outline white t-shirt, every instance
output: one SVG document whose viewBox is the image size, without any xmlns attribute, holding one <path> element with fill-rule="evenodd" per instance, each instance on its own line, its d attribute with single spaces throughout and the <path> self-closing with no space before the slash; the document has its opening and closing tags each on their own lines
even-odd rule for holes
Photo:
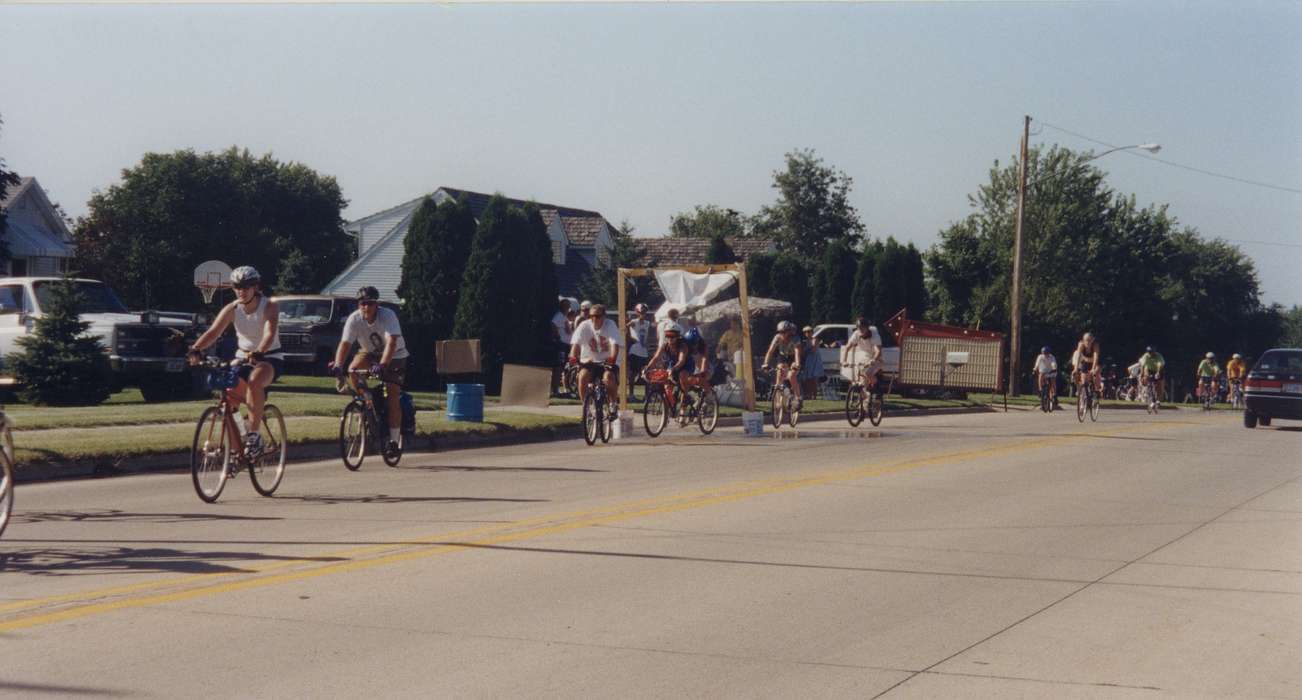
<svg viewBox="0 0 1302 700">
<path fill-rule="evenodd" d="M 876 356 L 879 360 L 882 343 L 874 328 L 870 327 L 870 332 L 868 337 L 863 336 L 858 329 L 853 331 L 842 351 L 842 362 L 868 363 Z"/>
<path fill-rule="evenodd" d="M 558 310 L 551 319 L 551 323 L 556 329 L 558 333 L 560 342 L 570 344 L 572 335 L 569 329 L 568 319 L 564 313 Z"/>
<path fill-rule="evenodd" d="M 577 326 L 573 334 L 572 345 L 579 347 L 580 353 L 579 357 L 581 363 L 603 363 L 618 364 L 618 348 L 622 343 L 622 334 L 616 324 L 610 319 L 606 317 L 600 329 L 595 329 L 590 318 L 585 320 Z"/>
<path fill-rule="evenodd" d="M 629 348 L 628 352 L 632 355 L 644 358 L 649 357 L 649 352 L 647 346 L 649 342 L 649 338 L 652 322 L 647 320 L 634 319 L 629 326 L 633 341 Z"/>
<path fill-rule="evenodd" d="M 1035 367 L 1035 371 L 1041 374 L 1049 374 L 1058 370 L 1058 365 L 1056 359 L 1052 354 L 1046 355 L 1042 353 L 1037 356 Z"/>
<path fill-rule="evenodd" d="M 366 323 L 362 310 L 358 309 L 350 314 L 345 323 L 341 339 L 350 343 L 355 342 L 359 343 L 361 350 L 373 356 L 376 362 L 382 356 L 388 337 L 397 337 L 397 343 L 391 359 L 402 359 L 408 356 L 396 313 L 386 307 L 378 307 L 375 323 Z"/>
</svg>

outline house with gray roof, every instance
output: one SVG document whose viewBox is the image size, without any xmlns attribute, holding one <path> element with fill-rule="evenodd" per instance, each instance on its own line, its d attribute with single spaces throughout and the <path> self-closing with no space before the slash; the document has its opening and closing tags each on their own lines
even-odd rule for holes
<svg viewBox="0 0 1302 700">
<path fill-rule="evenodd" d="M 665 236 L 658 238 L 636 238 L 635 243 L 639 256 L 635 265 L 639 267 L 666 267 L 684 265 L 704 265 L 711 243 L 709 239 Z M 724 239 L 736 256 L 739 262 L 746 262 L 753 254 L 770 254 L 778 252 L 776 242 L 768 239 L 729 237 Z"/>
<path fill-rule="evenodd" d="M 75 250 L 73 238 L 62 217 L 34 177 L 22 177 L 17 186 L 9 189 L 0 203 L 0 210 L 5 211 L 7 222 L 3 238 L 9 249 L 10 259 L 0 272 L 10 276 L 60 275 L 69 270 Z"/>
<path fill-rule="evenodd" d="M 326 286 L 321 293 L 350 295 L 363 285 L 376 286 L 384 300 L 399 301 L 395 290 L 400 281 L 404 239 L 416 211 L 425 198 L 425 195 L 348 223 L 344 229 L 358 240 L 358 258 Z M 551 241 L 554 262 L 561 294 L 576 297 L 579 283 L 596 265 L 607 263 L 613 247 L 613 227 L 599 212 L 532 201 L 540 211 Z M 465 201 L 478 222 L 493 195 L 445 187 L 440 187 L 429 195 L 437 205 L 452 198 Z M 507 198 L 511 203 L 523 206 L 532 202 Z"/>
</svg>

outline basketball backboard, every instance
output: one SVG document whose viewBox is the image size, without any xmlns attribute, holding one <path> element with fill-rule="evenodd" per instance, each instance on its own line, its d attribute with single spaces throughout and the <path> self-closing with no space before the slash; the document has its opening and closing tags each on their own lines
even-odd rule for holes
<svg viewBox="0 0 1302 700">
<path fill-rule="evenodd" d="M 208 260 L 195 267 L 194 274 L 194 285 L 200 289 L 206 303 L 211 303 L 218 289 L 230 287 L 230 277 L 232 269 L 229 265 L 219 260 Z"/>
</svg>

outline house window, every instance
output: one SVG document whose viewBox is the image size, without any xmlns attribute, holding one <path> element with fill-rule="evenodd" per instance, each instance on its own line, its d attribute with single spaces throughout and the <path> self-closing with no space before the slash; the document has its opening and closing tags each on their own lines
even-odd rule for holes
<svg viewBox="0 0 1302 700">
<path fill-rule="evenodd" d="M 552 240 L 551 243 L 554 264 L 559 265 L 564 265 L 563 246 L 561 241 L 557 240 Z"/>
</svg>

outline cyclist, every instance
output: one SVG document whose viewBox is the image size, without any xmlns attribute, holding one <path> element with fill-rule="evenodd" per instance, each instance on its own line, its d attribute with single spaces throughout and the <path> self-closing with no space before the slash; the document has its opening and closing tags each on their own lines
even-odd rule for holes
<svg viewBox="0 0 1302 700">
<path fill-rule="evenodd" d="M 1037 357 L 1034 368 L 1034 372 L 1037 378 L 1037 388 L 1042 390 L 1047 384 L 1052 405 L 1056 410 L 1057 406 L 1056 388 L 1058 368 L 1056 357 L 1052 354 L 1050 346 L 1043 346 L 1041 352 Z"/>
<path fill-rule="evenodd" d="M 235 399 L 247 403 L 249 410 L 249 422 L 244 438 L 246 451 L 252 459 L 262 451 L 260 432 L 267 388 L 283 371 L 283 355 L 278 331 L 279 309 L 277 304 L 262 293 L 260 273 L 251 266 L 241 266 L 232 271 L 230 281 L 237 298 L 221 310 L 211 326 L 190 348 L 187 356 L 191 365 L 196 365 L 203 361 L 203 350 L 212 345 L 230 325 L 234 325 L 237 341 L 236 361 L 244 362 L 239 370 L 240 382 L 231 393 Z"/>
<path fill-rule="evenodd" d="M 1216 380 L 1221 376 L 1221 369 L 1215 360 L 1215 354 L 1212 352 L 1207 352 L 1203 360 L 1200 362 L 1196 371 L 1196 380 L 1201 396 L 1206 392 L 1215 391 Z"/>
<path fill-rule="evenodd" d="M 1247 372 L 1247 367 L 1239 353 L 1234 353 L 1231 360 L 1226 365 L 1225 372 L 1229 385 L 1229 392 L 1232 397 L 1240 386 Z"/>
<path fill-rule="evenodd" d="M 865 317 L 861 316 L 856 319 L 856 328 L 850 335 L 845 346 L 841 347 L 840 362 L 843 367 L 855 367 L 856 372 L 853 377 L 865 376 L 867 388 L 871 394 L 877 384 L 877 375 L 883 364 L 881 360 L 882 349 L 881 342 L 875 331 L 875 329 Z"/>
<path fill-rule="evenodd" d="M 779 378 L 785 377 L 797 401 L 796 412 L 803 404 L 798 378 L 803 352 L 800 341 L 796 334 L 796 325 L 789 321 L 783 321 L 778 324 L 778 331 L 772 340 L 764 358 L 762 369 L 769 372 L 771 363 L 776 357 L 777 363 L 776 370 Z"/>
<path fill-rule="evenodd" d="M 678 321 L 680 313 L 677 308 L 671 307 L 666 311 L 666 318 L 658 322 L 657 327 L 657 336 L 658 334 L 657 344 L 662 345 L 665 341 L 667 328 L 673 325 L 679 325 L 680 335 L 681 337 L 682 328 Z"/>
<path fill-rule="evenodd" d="M 617 396 L 618 374 L 618 347 L 623 343 L 622 332 L 615 322 L 606 318 L 604 304 L 592 304 L 589 309 L 589 318 L 576 325 L 569 356 L 580 363 L 578 382 L 581 403 L 586 397 L 589 384 L 600 379 L 606 387 L 607 395 L 612 404 L 609 410 L 612 419 L 618 418 L 613 398 Z M 604 369 L 607 364 L 613 369 Z"/>
<path fill-rule="evenodd" d="M 1075 365 L 1075 382 L 1078 387 L 1083 387 L 1086 376 L 1092 377 L 1095 390 L 1098 397 L 1102 399 L 1101 366 L 1100 360 L 1101 355 L 1098 341 L 1091 332 L 1086 332 L 1078 343 L 1073 354 Z"/>
<path fill-rule="evenodd" d="M 646 304 L 640 303 L 634 307 L 635 315 L 624 325 L 628 335 L 628 374 L 630 381 L 638 376 L 647 363 L 649 352 L 650 334 L 653 323 L 649 316 L 649 310 Z M 630 394 L 633 388 L 630 383 Z"/>
<path fill-rule="evenodd" d="M 708 347 L 698 328 L 690 328 L 683 336 L 684 357 L 678 368 L 677 375 L 680 389 L 686 394 L 688 387 L 694 385 L 707 387 L 710 374 L 710 359 Z"/>
<path fill-rule="evenodd" d="M 1163 356 L 1149 345 L 1139 360 L 1141 367 L 1141 382 L 1150 382 L 1154 384 L 1155 396 L 1159 402 L 1163 400 L 1162 391 L 1162 380 L 1165 361 Z"/>
<path fill-rule="evenodd" d="M 359 347 L 359 351 L 348 366 L 349 370 L 369 368 L 384 384 L 387 421 L 389 426 L 389 449 L 395 449 L 401 442 L 401 412 L 400 395 L 405 375 L 408 354 L 397 315 L 393 310 L 379 306 L 379 292 L 374 286 L 363 286 L 357 291 L 358 308 L 347 317 L 331 368 L 337 376 L 344 374 L 344 363 L 355 342 Z M 355 379 L 350 372 L 347 377 L 348 383 L 356 389 Z"/>
</svg>

